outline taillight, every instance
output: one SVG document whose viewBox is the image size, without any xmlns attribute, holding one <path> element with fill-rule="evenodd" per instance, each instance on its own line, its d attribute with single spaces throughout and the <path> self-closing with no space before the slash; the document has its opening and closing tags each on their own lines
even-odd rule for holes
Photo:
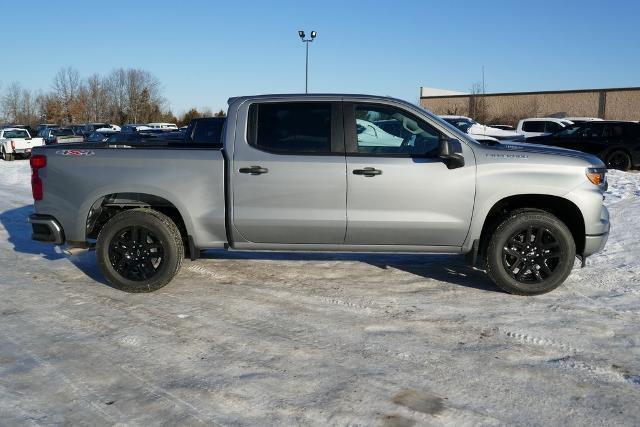
<svg viewBox="0 0 640 427">
<path fill-rule="evenodd" d="M 32 185 L 32 194 L 35 201 L 42 200 L 43 196 L 43 184 L 41 179 L 39 176 L 39 169 L 46 167 L 46 156 L 42 155 L 32 155 L 30 159 L 30 165 L 32 169 L 31 183 Z"/>
<path fill-rule="evenodd" d="M 12 150 L 15 150 L 15 141 L 13 140 L 10 141 L 11 143 Z"/>
<path fill-rule="evenodd" d="M 57 144 L 58 142 L 57 136 L 56 138 L 55 136 L 52 142 L 53 144 Z"/>
</svg>

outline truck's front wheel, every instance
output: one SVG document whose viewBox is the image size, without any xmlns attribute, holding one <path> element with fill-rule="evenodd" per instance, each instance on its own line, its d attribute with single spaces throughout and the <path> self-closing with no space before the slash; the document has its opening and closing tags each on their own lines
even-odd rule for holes
<svg viewBox="0 0 640 427">
<path fill-rule="evenodd" d="M 98 236 L 96 248 L 98 262 L 107 281 L 116 289 L 134 293 L 151 292 L 161 288 L 171 281 L 179 269 L 184 255 L 184 248 L 179 230 L 171 219 L 162 213 L 149 209 L 141 208 L 124 211 L 113 216 L 104 226 Z"/>
<path fill-rule="evenodd" d="M 501 288 L 510 293 L 520 295 L 535 295 L 548 292 L 560 286 L 569 275 L 574 264 L 576 253 L 575 243 L 572 234 L 564 223 L 549 213 L 541 211 L 520 211 L 511 215 L 498 226 L 491 239 L 487 251 L 487 274 Z"/>
<path fill-rule="evenodd" d="M 3 147 L 1 152 L 3 160 L 8 161 L 13 161 L 14 159 L 15 158 L 13 153 L 7 153 Z"/>
</svg>

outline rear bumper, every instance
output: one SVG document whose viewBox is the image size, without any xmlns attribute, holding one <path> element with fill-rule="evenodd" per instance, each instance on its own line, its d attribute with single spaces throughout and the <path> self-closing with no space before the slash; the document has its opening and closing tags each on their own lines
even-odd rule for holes
<svg viewBox="0 0 640 427">
<path fill-rule="evenodd" d="M 33 214 L 29 216 L 29 221 L 32 226 L 32 239 L 38 241 L 51 243 L 59 245 L 64 243 L 65 239 L 63 229 L 54 217 L 47 215 Z"/>
<path fill-rule="evenodd" d="M 607 243 L 609 232 L 599 235 L 585 235 L 585 245 L 583 253 L 583 256 L 588 256 L 601 251 L 605 247 L 606 241 Z"/>
</svg>

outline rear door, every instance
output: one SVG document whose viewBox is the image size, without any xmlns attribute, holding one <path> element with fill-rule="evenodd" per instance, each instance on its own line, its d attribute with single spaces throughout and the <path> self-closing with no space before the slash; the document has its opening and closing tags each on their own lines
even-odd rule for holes
<svg viewBox="0 0 640 427">
<path fill-rule="evenodd" d="M 465 167 L 450 169 L 436 155 L 442 133 L 425 120 L 398 106 L 366 103 L 344 103 L 345 143 L 347 150 L 347 229 L 346 244 L 367 245 L 461 246 L 465 239 L 470 225 L 475 195 L 475 158 L 470 148 L 462 142 Z"/>
<path fill-rule="evenodd" d="M 237 122 L 231 172 L 231 181 L 233 204 L 232 217 L 237 239 L 258 243 L 309 244 L 343 244 L 346 227 L 346 171 L 341 106 L 340 102 L 259 102 L 248 106 L 246 127 Z"/>
</svg>

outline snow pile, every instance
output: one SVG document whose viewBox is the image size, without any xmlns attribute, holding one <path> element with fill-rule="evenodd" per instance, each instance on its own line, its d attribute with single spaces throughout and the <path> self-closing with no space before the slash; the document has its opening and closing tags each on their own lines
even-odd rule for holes
<svg viewBox="0 0 640 427">
<path fill-rule="evenodd" d="M 605 204 L 610 212 L 611 229 L 609 238 L 604 250 L 588 259 L 588 268 L 580 270 L 575 270 L 570 279 L 572 283 L 566 286 L 576 287 L 583 293 L 606 298 L 613 298 L 609 293 L 619 296 L 629 294 L 640 296 L 640 221 L 638 217 L 640 210 L 640 173 L 630 172 L 611 171 L 608 173 L 609 189 L 605 196 Z M 636 309 L 638 301 L 634 300 L 627 309 Z M 608 291 L 604 295 L 598 291 Z"/>
<path fill-rule="evenodd" d="M 212 252 L 196 262 L 186 261 L 173 283 L 153 294 L 125 294 L 106 286 L 97 268 L 93 251 L 72 255 L 30 240 L 30 226 L 25 220 L 32 210 L 28 161 L 0 162 L 0 424 L 156 425 L 160 419 L 166 424 L 216 425 L 640 425 L 640 243 L 640 173 L 610 172 L 607 200 L 613 225 L 606 250 L 589 258 L 587 268 L 576 267 L 564 286 L 538 297 L 517 297 L 500 292 L 482 273 L 468 267 L 461 256 L 430 255 L 298 254 Z"/>
</svg>

